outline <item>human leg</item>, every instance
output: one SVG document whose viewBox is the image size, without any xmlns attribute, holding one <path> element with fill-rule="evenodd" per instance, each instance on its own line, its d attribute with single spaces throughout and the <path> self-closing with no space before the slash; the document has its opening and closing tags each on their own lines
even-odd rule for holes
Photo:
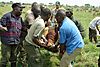
<svg viewBox="0 0 100 67">
<path fill-rule="evenodd" d="M 79 48 L 75 49 L 75 50 L 72 54 L 68 55 L 67 52 L 65 52 L 62 58 L 60 63 L 60 67 L 72 67 L 71 62 L 72 61 L 79 55 L 81 54 L 81 48 Z"/>
<path fill-rule="evenodd" d="M 35 47 L 35 46 L 28 43 L 29 42 L 24 42 L 24 48 L 27 54 L 27 62 L 30 66 L 31 67 L 42 67 L 41 54 L 40 56 L 39 48 Z"/>
<path fill-rule="evenodd" d="M 10 53 L 9 55 L 10 51 L 10 46 L 9 46 L 2 44 L 1 45 L 1 57 L 2 55 L 1 61 L 1 65 L 2 67 L 6 67 L 8 60 Z"/>
<path fill-rule="evenodd" d="M 93 29 L 89 28 L 89 39 L 91 43 L 92 41 L 92 36 L 93 32 L 92 34 L 92 30 Z"/>
<path fill-rule="evenodd" d="M 10 51 L 11 49 L 10 53 L 10 57 L 9 61 L 11 62 L 11 67 L 16 67 L 17 55 L 16 53 L 17 49 L 17 45 L 10 45 L 11 48 Z"/>
</svg>

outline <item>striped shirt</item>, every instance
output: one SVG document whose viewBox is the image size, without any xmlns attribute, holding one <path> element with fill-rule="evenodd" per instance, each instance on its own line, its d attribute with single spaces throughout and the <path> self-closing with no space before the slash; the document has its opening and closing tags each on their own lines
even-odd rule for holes
<svg viewBox="0 0 100 67">
<path fill-rule="evenodd" d="M 20 17 L 16 17 L 16 16 L 11 13 L 13 12 L 8 12 L 10 13 L 6 13 L 1 19 L 0 23 L 3 27 L 7 27 L 7 31 L 1 34 L 0 33 L 1 38 L 1 42 L 4 44 L 8 45 L 11 44 L 9 45 L 15 44 L 19 44 L 20 40 L 20 36 L 22 27 L 22 23 L 20 22 L 22 22 L 22 18 Z"/>
</svg>

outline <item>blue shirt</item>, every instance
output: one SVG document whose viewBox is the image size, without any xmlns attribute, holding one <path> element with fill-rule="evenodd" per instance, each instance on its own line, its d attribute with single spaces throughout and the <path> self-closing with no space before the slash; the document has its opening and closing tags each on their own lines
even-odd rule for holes
<svg viewBox="0 0 100 67">
<path fill-rule="evenodd" d="M 81 35 L 78 29 L 74 23 L 74 22 L 70 20 L 70 19 L 66 17 L 63 21 L 59 31 L 60 35 L 60 39 L 59 43 L 62 45 L 63 44 L 65 44 L 66 48 L 66 52 L 69 54 L 70 54 L 77 48 L 82 48 L 84 45 L 84 43 Z"/>
<path fill-rule="evenodd" d="M 7 45 L 11 44 L 9 45 L 18 44 L 20 43 L 20 36 L 22 28 L 22 24 L 21 21 L 22 23 L 21 17 L 17 17 L 12 14 L 12 12 L 8 12 L 10 13 L 7 13 L 1 18 L 0 23 L 3 27 L 7 27 L 7 30 L 9 30 L 5 32 L 1 34 L 0 33 L 1 38 L 1 42 L 6 45 Z"/>
</svg>

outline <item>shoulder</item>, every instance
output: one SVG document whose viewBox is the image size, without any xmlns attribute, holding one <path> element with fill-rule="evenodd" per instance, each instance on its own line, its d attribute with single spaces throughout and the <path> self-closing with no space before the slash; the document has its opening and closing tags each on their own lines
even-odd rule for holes
<svg viewBox="0 0 100 67">
<path fill-rule="evenodd" d="M 40 17 L 38 17 L 37 19 L 36 17 L 35 23 L 40 26 L 45 26 L 44 20 Z"/>
<path fill-rule="evenodd" d="M 5 14 L 4 13 L 3 17 L 7 17 L 6 18 L 11 16 L 11 12 L 9 12 Z"/>
<path fill-rule="evenodd" d="M 63 24 L 63 28 L 66 28 L 67 30 L 71 29 L 75 27 L 75 23 L 67 17 L 64 19 L 62 26 Z"/>
<path fill-rule="evenodd" d="M 65 24 L 72 24 L 74 22 L 72 20 L 67 17 L 63 20 L 64 25 Z"/>
</svg>

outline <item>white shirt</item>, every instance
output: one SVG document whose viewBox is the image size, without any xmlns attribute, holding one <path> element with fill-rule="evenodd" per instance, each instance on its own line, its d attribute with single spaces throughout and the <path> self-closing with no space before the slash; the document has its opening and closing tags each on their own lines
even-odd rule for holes
<svg viewBox="0 0 100 67">
<path fill-rule="evenodd" d="M 98 17 L 94 18 L 90 23 L 90 27 L 89 25 L 90 28 L 95 30 L 96 29 L 96 25 L 100 25 L 100 17 Z"/>
<path fill-rule="evenodd" d="M 42 35 L 43 29 L 44 31 L 45 25 L 44 20 L 39 16 L 40 17 L 36 18 L 32 24 L 32 25 L 29 30 L 27 36 L 26 35 L 25 40 L 29 43 L 33 45 L 37 46 L 39 45 L 37 45 L 33 42 L 33 38 L 34 36 L 37 37 L 41 37 Z"/>
</svg>

